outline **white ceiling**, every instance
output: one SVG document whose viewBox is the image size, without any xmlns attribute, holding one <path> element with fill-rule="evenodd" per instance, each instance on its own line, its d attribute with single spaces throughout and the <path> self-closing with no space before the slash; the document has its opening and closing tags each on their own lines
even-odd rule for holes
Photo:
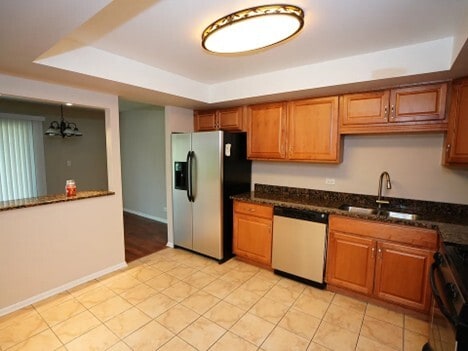
<svg viewBox="0 0 468 351">
<path fill-rule="evenodd" d="M 263 0 L 252 1 L 242 0 L 223 1 L 217 0 L 47 0 L 12 0 L 0 2 L 0 72 L 118 94 L 127 99 L 163 105 L 170 104 L 189 107 L 218 106 L 249 102 L 265 101 L 280 97 L 288 98 L 356 90 L 386 85 L 447 78 L 468 74 L 468 0 L 292 0 L 288 2 L 305 10 L 305 23 L 303 31 L 293 39 L 269 49 L 248 54 L 223 56 L 208 53 L 201 48 L 200 39 L 203 29 L 213 21 L 229 13 L 256 5 L 275 3 Z"/>
</svg>

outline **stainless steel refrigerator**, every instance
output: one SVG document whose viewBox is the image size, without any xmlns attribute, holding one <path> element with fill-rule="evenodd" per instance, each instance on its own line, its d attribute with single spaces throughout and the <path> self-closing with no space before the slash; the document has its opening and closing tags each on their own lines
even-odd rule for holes
<svg viewBox="0 0 468 351">
<path fill-rule="evenodd" d="M 221 131 L 212 132 L 178 133 L 172 134 L 172 172 L 173 218 L 174 242 L 175 246 L 185 248 L 213 258 L 222 262 L 232 257 L 232 241 L 233 213 L 231 195 L 250 191 L 251 175 L 251 161 L 247 160 L 246 153 L 246 133 L 229 133 Z"/>
</svg>

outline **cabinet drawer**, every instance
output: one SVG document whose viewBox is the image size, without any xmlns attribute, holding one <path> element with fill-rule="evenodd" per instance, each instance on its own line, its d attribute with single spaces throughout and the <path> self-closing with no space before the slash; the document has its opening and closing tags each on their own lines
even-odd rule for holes
<svg viewBox="0 0 468 351">
<path fill-rule="evenodd" d="M 273 216 L 273 206 L 253 204 L 251 203 L 235 201 L 234 204 L 234 211 L 240 213 L 271 219 Z"/>
</svg>

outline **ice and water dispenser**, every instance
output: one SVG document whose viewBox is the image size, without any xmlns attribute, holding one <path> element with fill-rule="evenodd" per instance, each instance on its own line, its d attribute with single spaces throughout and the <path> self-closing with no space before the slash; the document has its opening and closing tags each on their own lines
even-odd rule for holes
<svg viewBox="0 0 468 351">
<path fill-rule="evenodd" d="M 174 162 L 174 185 L 175 189 L 186 190 L 187 190 L 187 162 Z"/>
</svg>

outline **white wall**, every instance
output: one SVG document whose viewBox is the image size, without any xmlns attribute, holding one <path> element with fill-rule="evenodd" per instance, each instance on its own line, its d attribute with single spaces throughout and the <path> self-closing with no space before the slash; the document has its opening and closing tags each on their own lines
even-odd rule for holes
<svg viewBox="0 0 468 351">
<path fill-rule="evenodd" d="M 256 183 L 268 184 L 352 193 L 377 195 L 379 174 L 385 170 L 389 172 L 393 186 L 391 190 L 384 190 L 384 194 L 393 197 L 464 204 L 468 204 L 468 169 L 458 169 L 442 167 L 441 163 L 443 146 L 443 133 L 438 133 L 424 134 L 353 136 L 344 136 L 343 162 L 338 165 L 287 163 L 257 161 L 253 163 L 252 186 Z M 336 185 L 325 185 L 325 178 L 332 178 L 336 180 Z"/>
<path fill-rule="evenodd" d="M 120 112 L 120 132 L 122 172 L 123 197 L 124 209 L 129 212 L 163 222 L 167 222 L 166 203 L 166 194 L 165 131 L 164 108 L 155 106 L 154 108 L 148 108 Z"/>
<path fill-rule="evenodd" d="M 0 211 L 0 315 L 7 313 L 84 281 L 125 266 L 124 255 L 119 133 L 118 100 L 116 96 L 8 76 L 0 74 L 0 93 L 3 94 L 52 101 L 67 101 L 105 110 L 108 175 L 109 188 L 116 195 L 5 211 Z"/>
<path fill-rule="evenodd" d="M 174 243 L 173 228 L 172 193 L 172 173 L 171 140 L 171 134 L 174 132 L 193 132 L 193 110 L 186 109 L 170 106 L 166 106 L 165 111 L 166 147 L 166 177 L 167 191 L 166 195 L 167 199 L 168 239 L 168 245 L 173 247 Z"/>
</svg>

